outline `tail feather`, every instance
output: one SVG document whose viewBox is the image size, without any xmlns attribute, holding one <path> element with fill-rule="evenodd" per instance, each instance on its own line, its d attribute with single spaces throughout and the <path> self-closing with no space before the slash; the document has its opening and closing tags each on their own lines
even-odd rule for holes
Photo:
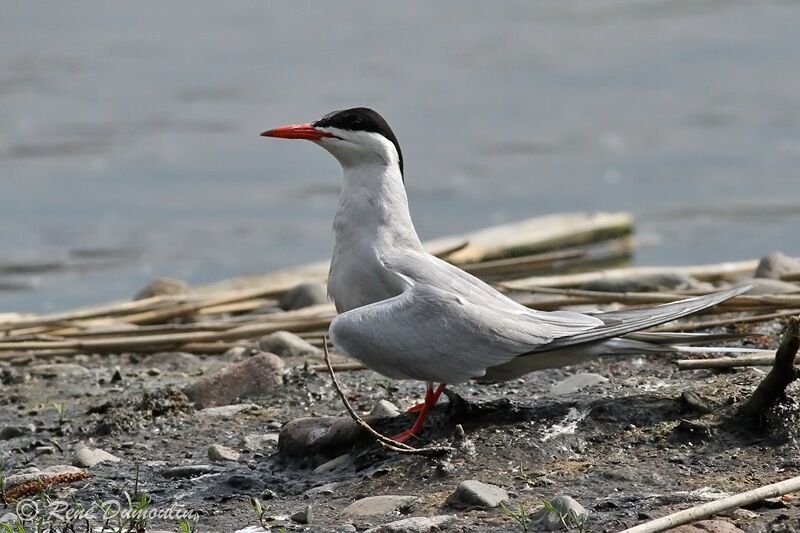
<svg viewBox="0 0 800 533">
<path fill-rule="evenodd" d="M 555 350 L 561 348 L 600 341 L 625 335 L 672 321 L 706 309 L 730 299 L 749 290 L 751 286 L 745 286 L 730 289 L 711 294 L 655 306 L 638 308 L 630 308 L 604 313 L 598 313 L 594 315 L 604 322 L 604 326 L 599 326 L 568 337 L 558 338 L 547 344 L 541 346 L 527 353 L 536 353 Z"/>
</svg>

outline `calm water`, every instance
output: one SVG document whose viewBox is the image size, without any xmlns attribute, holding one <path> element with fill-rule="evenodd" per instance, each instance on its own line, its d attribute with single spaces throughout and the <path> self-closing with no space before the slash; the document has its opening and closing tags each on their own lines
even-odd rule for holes
<svg viewBox="0 0 800 533">
<path fill-rule="evenodd" d="M 355 105 L 374 106 L 390 120 L 403 147 L 413 214 L 422 237 L 431 237 L 550 212 L 570 210 L 630 210 L 637 216 L 642 245 L 635 259 L 641 264 L 707 262 L 758 256 L 775 248 L 800 255 L 800 2 L 665 1 L 367 2 L 230 2 L 139 2 L 4 2 L 0 10 L 0 268 L 0 311 L 56 309 L 126 297 L 155 276 L 169 275 L 199 283 L 328 257 L 332 245 L 330 227 L 338 193 L 339 169 L 332 157 L 310 143 L 269 141 L 256 134 L 277 124 L 314 120 L 327 111 Z M 38 265 L 39 273 L 14 273 L 19 265 Z"/>
</svg>

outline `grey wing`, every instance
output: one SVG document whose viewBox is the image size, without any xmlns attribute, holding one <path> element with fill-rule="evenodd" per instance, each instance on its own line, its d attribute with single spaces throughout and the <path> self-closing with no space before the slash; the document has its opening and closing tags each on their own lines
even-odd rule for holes
<svg viewBox="0 0 800 533">
<path fill-rule="evenodd" d="M 553 337 L 569 336 L 584 330 L 605 325 L 598 318 L 585 314 L 568 311 L 544 312 L 530 309 L 515 301 L 476 277 L 444 261 L 429 254 L 404 253 L 404 254 L 386 258 L 384 262 L 387 269 L 411 280 L 412 283 L 420 283 L 441 289 L 461 297 L 471 303 L 509 313 L 534 316 L 539 323 L 548 328 Z"/>
<path fill-rule="evenodd" d="M 403 293 L 393 298 L 351 310 L 336 317 L 330 327 L 331 338 L 336 346 L 350 356 L 361 361 L 368 367 L 391 378 L 450 383 L 461 383 L 484 375 L 487 368 L 504 363 L 553 339 L 548 325 L 537 321 L 531 315 L 516 315 L 477 305 L 449 292 L 424 284 L 414 284 Z"/>
<path fill-rule="evenodd" d="M 656 306 L 624 309 L 616 311 L 591 315 L 603 321 L 603 326 L 577 333 L 571 336 L 556 339 L 547 346 L 537 348 L 528 353 L 555 350 L 561 348 L 603 340 L 624 335 L 669 322 L 692 314 L 711 307 L 732 298 L 749 290 L 751 286 L 745 286 Z"/>
</svg>

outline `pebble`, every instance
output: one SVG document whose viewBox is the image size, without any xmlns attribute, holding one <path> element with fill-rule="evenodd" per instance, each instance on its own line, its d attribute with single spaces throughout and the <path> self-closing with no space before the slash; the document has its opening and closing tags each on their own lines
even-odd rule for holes
<svg viewBox="0 0 800 533">
<path fill-rule="evenodd" d="M 552 386 L 549 392 L 551 396 L 556 396 L 563 395 L 578 391 L 582 389 L 603 383 L 608 382 L 607 378 L 601 375 L 593 373 L 580 373 L 572 375 Z"/>
<path fill-rule="evenodd" d="M 343 451 L 354 443 L 362 435 L 363 429 L 359 426 L 349 417 L 303 417 L 291 421 L 284 425 L 280 432 L 278 446 L 280 453 L 287 456 L 300 457 L 305 457 L 316 454 L 325 454 L 332 455 L 338 451 Z"/>
<path fill-rule="evenodd" d="M 408 509 L 418 499 L 414 496 L 396 495 L 380 495 L 363 498 L 352 503 L 345 508 L 342 513 L 349 516 L 365 517 L 372 516 L 381 516 Z"/>
<path fill-rule="evenodd" d="M 754 276 L 756 278 L 764 278 L 779 279 L 782 275 L 795 272 L 800 272 L 800 259 L 787 256 L 780 252 L 772 252 L 761 259 L 756 269 Z"/>
<path fill-rule="evenodd" d="M 258 342 L 258 348 L 262 351 L 275 354 L 281 357 L 300 357 L 317 356 L 321 355 L 323 351 L 295 334 L 285 331 L 278 331 L 261 338 Z"/>
<path fill-rule="evenodd" d="M 400 520 L 381 525 L 367 530 L 365 533 L 428 533 L 438 529 L 446 523 L 453 519 L 453 515 L 440 515 L 431 517 L 413 517 Z"/>
<path fill-rule="evenodd" d="M 173 479 L 195 478 L 210 473 L 216 472 L 216 468 L 210 465 L 187 465 L 183 466 L 179 466 L 167 468 L 162 471 L 162 475 L 166 478 Z"/>
<path fill-rule="evenodd" d="M 235 450 L 231 448 L 213 443 L 208 449 L 207 453 L 209 460 L 217 462 L 235 462 L 239 460 L 240 454 Z"/>
<path fill-rule="evenodd" d="M 200 408 L 216 407 L 233 403 L 236 399 L 267 394 L 283 385 L 283 362 L 277 355 L 266 353 L 259 353 L 240 363 L 235 363 L 222 370 L 204 378 L 190 385 L 183 390 L 186 396 Z"/>
<path fill-rule="evenodd" d="M 762 278 L 751 278 L 735 283 L 733 287 L 740 287 L 749 285 L 752 287 L 744 294 L 753 295 L 780 294 L 784 294 L 800 292 L 800 286 L 796 284 L 776 279 Z"/>
<path fill-rule="evenodd" d="M 304 494 L 308 496 L 315 495 L 321 495 L 334 494 L 335 490 L 340 484 L 339 482 L 331 482 L 307 490 Z"/>
<path fill-rule="evenodd" d="M 102 463 L 109 462 L 117 463 L 121 461 L 121 459 L 101 449 L 97 448 L 81 447 L 75 451 L 73 462 L 75 466 L 90 468 Z"/>
<path fill-rule="evenodd" d="M 35 425 L 31 424 L 26 424 L 22 425 L 15 425 L 5 426 L 0 432 L 0 441 L 20 437 L 34 433 L 36 429 Z"/>
<path fill-rule="evenodd" d="M 348 453 L 349 454 L 344 454 L 337 457 L 320 465 L 313 470 L 313 473 L 318 474 L 334 471 L 341 469 L 345 466 L 351 464 L 353 459 L 352 455 Z"/>
<path fill-rule="evenodd" d="M 312 517 L 312 506 L 308 505 L 305 509 L 296 512 L 290 516 L 291 520 L 299 524 L 310 524 Z"/>
<path fill-rule="evenodd" d="M 743 530 L 737 527 L 730 522 L 723 520 L 704 520 L 688 525 L 680 526 L 670 530 L 671 533 L 744 533 Z"/>
<path fill-rule="evenodd" d="M 531 521 L 535 524 L 549 531 L 557 531 L 562 529 L 565 523 L 571 527 L 579 526 L 586 521 L 589 512 L 579 503 L 571 497 L 566 495 L 559 495 L 548 501 L 553 510 L 544 507 L 532 516 Z"/>
<path fill-rule="evenodd" d="M 241 445 L 243 448 L 252 452 L 258 452 L 264 450 L 271 449 L 277 446 L 279 435 L 278 433 L 268 433 L 264 434 L 247 434 L 242 440 Z"/>
<path fill-rule="evenodd" d="M 136 293 L 133 299 L 138 300 L 149 298 L 154 296 L 184 294 L 189 292 L 190 288 L 186 282 L 175 278 L 164 277 L 155 280 L 151 282 L 142 289 Z"/>
<path fill-rule="evenodd" d="M 280 307 L 287 311 L 300 309 L 316 305 L 328 303 L 327 288 L 325 284 L 319 283 L 302 283 L 287 291 L 280 300 Z"/>
<path fill-rule="evenodd" d="M 259 405 L 248 403 L 241 404 L 223 405 L 224 406 L 206 408 L 201 410 L 196 413 L 198 417 L 217 418 L 231 418 L 243 412 L 257 410 L 261 407 L 257 406 Z"/>
<path fill-rule="evenodd" d="M 53 363 L 49 364 L 37 364 L 29 367 L 28 372 L 33 376 L 47 379 L 69 377 L 87 377 L 91 375 L 90 370 L 80 365 L 71 363 Z"/>
<path fill-rule="evenodd" d="M 400 409 L 394 404 L 386 400 L 381 400 L 370 410 L 368 417 L 371 418 L 394 418 L 400 415 L 401 413 Z"/>
<path fill-rule="evenodd" d="M 448 499 L 448 503 L 453 506 L 461 507 L 495 508 L 509 499 L 508 493 L 500 487 L 482 482 L 477 480 L 465 480 L 459 484 L 457 488 Z"/>
</svg>

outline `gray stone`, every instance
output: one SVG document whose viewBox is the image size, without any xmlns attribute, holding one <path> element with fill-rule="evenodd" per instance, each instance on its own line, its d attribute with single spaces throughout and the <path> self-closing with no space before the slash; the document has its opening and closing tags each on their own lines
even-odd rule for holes
<svg viewBox="0 0 800 533">
<path fill-rule="evenodd" d="M 339 482 L 330 482 L 307 490 L 304 494 L 309 496 L 314 495 L 321 495 L 334 494 L 335 490 L 340 484 Z"/>
<path fill-rule="evenodd" d="M 588 516 L 588 512 L 584 507 L 571 497 L 566 495 L 559 495 L 549 501 L 549 505 L 545 506 L 531 517 L 531 522 L 540 527 L 552 531 L 557 531 L 562 529 L 565 523 L 570 527 L 574 527 L 579 526 L 585 522 Z"/>
<path fill-rule="evenodd" d="M 185 294 L 189 292 L 190 288 L 188 284 L 181 280 L 173 278 L 165 277 L 154 280 L 134 295 L 134 300 L 139 300 L 156 296 L 173 295 Z"/>
<path fill-rule="evenodd" d="M 87 377 L 91 375 L 90 370 L 78 364 L 66 363 L 53 363 L 51 364 L 38 364 L 30 366 L 28 370 L 31 375 L 42 378 L 47 379 L 70 377 Z"/>
<path fill-rule="evenodd" d="M 736 283 L 733 287 L 752 286 L 745 294 L 752 295 L 779 294 L 783 294 L 800 292 L 800 285 L 775 279 L 763 278 L 751 278 Z"/>
<path fill-rule="evenodd" d="M 578 391 L 585 388 L 609 381 L 608 379 L 601 375 L 593 373 L 578 373 L 570 376 L 551 387 L 550 391 L 550 395 L 555 396 L 563 395 Z"/>
<path fill-rule="evenodd" d="M 280 300 L 280 307 L 287 311 L 301 309 L 307 307 L 328 303 L 327 288 L 325 284 L 319 283 L 302 283 L 287 291 Z"/>
<path fill-rule="evenodd" d="M 99 448 L 94 448 L 82 447 L 76 450 L 73 460 L 73 465 L 80 467 L 91 468 L 101 463 L 110 462 L 116 463 L 121 461 L 121 459 Z"/>
<path fill-rule="evenodd" d="M 336 528 L 337 533 L 356 533 L 357 529 L 354 525 L 350 524 L 344 524 L 339 526 Z"/>
<path fill-rule="evenodd" d="M 197 412 L 196 415 L 200 417 L 211 418 L 228 418 L 233 417 L 241 413 L 245 412 L 258 410 L 260 406 L 246 402 L 245 404 L 235 404 L 203 409 Z"/>
<path fill-rule="evenodd" d="M 312 519 L 312 506 L 308 505 L 305 509 L 298 511 L 291 515 L 290 519 L 294 522 L 301 524 L 309 524 Z"/>
<path fill-rule="evenodd" d="M 179 466 L 167 468 L 162 471 L 162 475 L 166 478 L 173 479 L 178 479 L 193 478 L 216 472 L 216 468 L 210 465 L 187 465 L 183 466 Z"/>
<path fill-rule="evenodd" d="M 352 503 L 345 508 L 342 513 L 349 516 L 358 517 L 381 516 L 408 509 L 417 499 L 415 496 L 395 495 L 381 495 L 363 498 Z"/>
<path fill-rule="evenodd" d="M 780 252 L 772 252 L 761 259 L 756 269 L 754 276 L 756 278 L 767 278 L 778 279 L 783 275 L 796 272 L 800 272 L 800 259 L 787 256 Z"/>
<path fill-rule="evenodd" d="M 496 508 L 502 503 L 508 501 L 509 497 L 507 492 L 500 487 L 475 480 L 464 480 L 457 488 L 448 499 L 448 503 L 453 506 L 460 507 Z"/>
<path fill-rule="evenodd" d="M 239 452 L 228 447 L 216 444 L 213 444 L 208 448 L 207 453 L 209 460 L 216 462 L 234 462 L 238 461 L 240 456 Z"/>
<path fill-rule="evenodd" d="M 453 515 L 441 515 L 430 517 L 412 517 L 384 524 L 367 530 L 365 533 L 427 533 L 438 530 L 442 526 L 453 519 Z"/>
<path fill-rule="evenodd" d="M 370 418 L 393 418 L 399 416 L 401 413 L 398 407 L 392 403 L 386 400 L 380 400 L 371 410 L 368 416 Z"/>
<path fill-rule="evenodd" d="M 268 449 L 272 449 L 276 447 L 278 443 L 279 435 L 278 433 L 267 433 L 265 434 L 248 434 L 242 439 L 241 446 L 246 449 L 252 452 L 259 452 Z"/>
<path fill-rule="evenodd" d="M 190 385 L 183 390 L 186 396 L 200 408 L 214 407 L 231 404 L 238 399 L 267 394 L 283 385 L 283 375 L 284 363 L 277 355 L 265 353 L 259 353 L 240 363 L 235 363 L 222 370 L 204 378 Z"/>
<path fill-rule="evenodd" d="M 152 366 L 165 367 L 172 369 L 183 369 L 192 368 L 198 366 L 201 362 L 200 358 L 193 354 L 184 352 L 159 352 L 151 355 L 145 359 L 145 363 Z"/>
<path fill-rule="evenodd" d="M 281 454 L 289 456 L 302 457 L 317 454 L 325 454 L 330 456 L 343 451 L 353 445 L 363 433 L 363 429 L 359 426 L 349 417 L 304 417 L 289 421 L 280 431 L 278 447 Z"/>
<path fill-rule="evenodd" d="M 607 292 L 654 292 L 668 290 L 685 290 L 706 288 L 705 284 L 688 275 L 676 273 L 657 273 L 655 274 L 635 275 L 625 278 L 604 278 L 590 281 L 580 286 L 580 289 Z"/>
<path fill-rule="evenodd" d="M 265 352 L 273 353 L 281 357 L 298 357 L 319 356 L 323 351 L 296 335 L 286 331 L 278 331 L 261 338 L 258 342 L 259 349 Z"/>
<path fill-rule="evenodd" d="M 13 425 L 5 426 L 0 432 L 0 441 L 19 437 L 31 434 L 37 430 L 34 424 L 24 424 L 22 425 Z"/>
<path fill-rule="evenodd" d="M 320 465 L 313 470 L 313 473 L 318 474 L 339 470 L 352 463 L 353 456 L 349 454 L 344 454 L 337 457 Z"/>
</svg>

